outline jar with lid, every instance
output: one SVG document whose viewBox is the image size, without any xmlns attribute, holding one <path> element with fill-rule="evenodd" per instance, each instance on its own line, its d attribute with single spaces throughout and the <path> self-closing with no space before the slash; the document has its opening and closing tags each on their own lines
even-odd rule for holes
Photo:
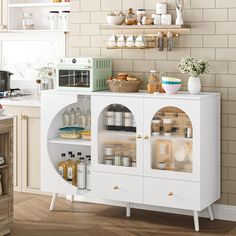
<svg viewBox="0 0 236 236">
<path fill-rule="evenodd" d="M 148 80 L 147 88 L 148 92 L 148 93 L 152 93 L 157 92 L 158 86 L 158 81 L 157 74 L 156 70 L 151 70 L 149 74 L 147 74 Z"/>
<path fill-rule="evenodd" d="M 63 113 L 62 115 L 63 125 L 65 126 L 69 126 L 70 124 L 70 113 L 67 108 Z"/>
<path fill-rule="evenodd" d="M 161 119 L 157 118 L 159 117 L 154 117 L 154 119 L 152 121 L 152 135 L 156 136 L 160 135 L 161 123 Z"/>
<path fill-rule="evenodd" d="M 134 13 L 132 8 L 129 8 L 129 10 L 126 16 L 125 20 L 125 24 L 128 25 L 136 25 L 137 23 L 137 18 Z"/>
<path fill-rule="evenodd" d="M 34 26 L 34 21 L 32 13 L 31 13 L 25 12 L 27 13 L 23 13 L 22 20 L 22 29 L 25 30 L 33 30 Z"/>
<path fill-rule="evenodd" d="M 141 25 L 142 23 L 142 17 L 146 15 L 146 13 L 145 9 L 138 9 L 136 12 L 138 25 Z"/>
</svg>

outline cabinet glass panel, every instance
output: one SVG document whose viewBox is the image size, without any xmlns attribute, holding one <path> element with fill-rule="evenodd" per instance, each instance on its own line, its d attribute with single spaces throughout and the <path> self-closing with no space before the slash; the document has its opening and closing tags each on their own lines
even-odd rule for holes
<svg viewBox="0 0 236 236">
<path fill-rule="evenodd" d="M 100 125 L 98 147 L 99 151 L 99 164 L 119 166 L 128 167 L 136 167 L 136 123 L 133 115 L 130 110 L 126 107 L 122 105 L 118 104 L 111 104 L 103 110 L 99 121 Z"/>
<path fill-rule="evenodd" d="M 151 124 L 152 140 L 152 169 L 165 170 L 171 171 L 186 172 L 192 173 L 192 160 L 193 130 L 191 121 L 187 114 L 182 110 L 175 107 L 165 107 L 158 111 L 154 116 Z"/>
</svg>

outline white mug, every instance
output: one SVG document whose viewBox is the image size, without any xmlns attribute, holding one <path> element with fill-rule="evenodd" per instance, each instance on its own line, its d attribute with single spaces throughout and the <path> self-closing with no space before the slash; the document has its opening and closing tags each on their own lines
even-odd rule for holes
<svg viewBox="0 0 236 236">
<path fill-rule="evenodd" d="M 69 26 L 70 20 L 69 22 L 70 16 L 70 11 L 62 11 L 61 15 L 60 16 L 60 20 L 62 25 L 62 29 L 65 30 L 69 30 Z"/>
<path fill-rule="evenodd" d="M 59 16 L 59 11 L 50 11 L 49 15 L 48 16 L 49 23 L 51 31 L 52 30 L 58 30 Z"/>
</svg>

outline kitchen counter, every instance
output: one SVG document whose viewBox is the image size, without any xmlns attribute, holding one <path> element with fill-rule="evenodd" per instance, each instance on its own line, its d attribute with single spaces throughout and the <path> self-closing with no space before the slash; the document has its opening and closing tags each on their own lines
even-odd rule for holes
<svg viewBox="0 0 236 236">
<path fill-rule="evenodd" d="M 14 98 L 6 98 L 0 99 L 0 104 L 10 106 L 23 106 L 36 107 L 40 107 L 41 105 L 41 100 L 40 96 L 33 95 L 31 96 L 24 96 L 19 99 L 12 97 Z"/>
</svg>

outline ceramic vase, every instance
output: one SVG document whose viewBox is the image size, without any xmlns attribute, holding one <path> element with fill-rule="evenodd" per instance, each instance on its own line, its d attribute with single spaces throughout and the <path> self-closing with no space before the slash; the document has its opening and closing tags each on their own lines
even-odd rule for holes
<svg viewBox="0 0 236 236">
<path fill-rule="evenodd" d="M 189 76 L 188 85 L 188 90 L 190 94 L 198 94 L 200 92 L 201 88 L 201 82 L 199 77 L 195 77 L 191 76 L 190 78 Z"/>
</svg>

